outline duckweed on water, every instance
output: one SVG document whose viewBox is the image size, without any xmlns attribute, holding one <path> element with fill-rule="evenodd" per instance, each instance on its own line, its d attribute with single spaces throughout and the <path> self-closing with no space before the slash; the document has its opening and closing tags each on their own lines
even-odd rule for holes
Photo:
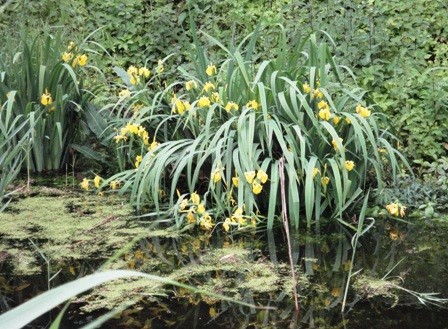
<svg viewBox="0 0 448 329">
<path fill-rule="evenodd" d="M 10 203 L 6 211 L 0 214 L 0 225 L 1 249 L 6 251 L 10 254 L 9 258 L 13 266 L 13 275 L 29 275 L 39 272 L 39 267 L 35 264 L 41 264 L 42 260 L 37 251 L 30 241 L 34 243 L 45 256 L 53 262 L 61 262 L 69 260 L 105 259 L 121 248 L 136 236 L 143 236 L 145 233 L 143 228 L 137 224 L 129 221 L 133 209 L 120 198 L 113 195 L 106 198 L 94 195 L 79 194 L 72 192 L 64 192 L 60 190 L 43 188 L 34 192 L 35 196 L 22 198 Z"/>
</svg>

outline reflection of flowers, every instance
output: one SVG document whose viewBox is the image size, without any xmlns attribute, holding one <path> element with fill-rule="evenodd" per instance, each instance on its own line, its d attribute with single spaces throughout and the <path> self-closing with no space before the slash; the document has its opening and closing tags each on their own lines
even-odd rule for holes
<svg viewBox="0 0 448 329">
<path fill-rule="evenodd" d="M 99 188 L 101 180 L 101 177 L 97 175 L 96 175 L 93 181 L 94 182 L 94 186 L 97 188 Z"/>
<path fill-rule="evenodd" d="M 82 182 L 80 184 L 81 188 L 85 189 L 86 191 L 89 190 L 89 180 L 86 178 L 84 178 Z"/>
</svg>

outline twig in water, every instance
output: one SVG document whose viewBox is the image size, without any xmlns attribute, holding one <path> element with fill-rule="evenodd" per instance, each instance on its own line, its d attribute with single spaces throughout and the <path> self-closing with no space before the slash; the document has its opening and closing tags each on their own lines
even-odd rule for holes
<svg viewBox="0 0 448 329">
<path fill-rule="evenodd" d="M 295 304 L 295 309 L 298 315 L 300 311 L 298 301 L 298 296 L 296 287 L 297 283 L 295 275 L 294 264 L 292 256 L 292 251 L 290 239 L 288 219 L 287 212 L 287 208 L 285 190 L 284 162 L 284 157 L 282 157 L 279 162 L 279 171 L 281 190 L 282 214 L 283 225 L 284 225 L 287 241 L 288 250 L 288 254 L 290 262 L 291 271 L 293 284 L 293 292 Z"/>
</svg>

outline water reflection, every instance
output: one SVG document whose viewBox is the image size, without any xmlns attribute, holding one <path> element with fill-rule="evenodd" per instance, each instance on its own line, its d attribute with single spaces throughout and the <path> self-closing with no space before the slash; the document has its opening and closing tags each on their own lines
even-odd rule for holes
<svg viewBox="0 0 448 329">
<path fill-rule="evenodd" d="M 251 232 L 244 235 L 223 235 L 216 233 L 212 236 L 191 232 L 175 239 L 163 233 L 140 239 L 135 246 L 109 266 L 113 268 L 127 268 L 168 277 L 204 290 L 221 294 L 256 305 L 257 309 L 240 306 L 201 295 L 193 295 L 186 290 L 168 287 L 159 291 L 152 290 L 143 284 L 134 288 L 132 295 L 142 297 L 133 306 L 121 313 L 119 318 L 106 323 L 103 328 L 122 326 L 129 328 L 363 328 L 392 328 L 400 322 L 400 327 L 413 328 L 442 328 L 447 315 L 446 311 L 432 308 L 423 309 L 414 292 L 440 292 L 442 296 L 448 296 L 448 282 L 443 279 L 448 271 L 447 224 L 430 221 L 416 225 L 396 222 L 378 221 L 374 228 L 360 239 L 354 263 L 351 263 L 353 250 L 350 236 L 344 228 L 329 222 L 322 222 L 320 235 L 303 231 L 291 233 L 291 252 L 294 263 L 301 313 L 295 313 L 286 239 L 282 230 L 269 231 L 264 234 Z M 101 295 L 92 293 L 77 300 L 75 306 L 64 320 L 64 327 L 87 323 L 86 317 L 75 310 Z M 64 271 L 60 274 L 69 277 L 74 273 L 89 273 L 100 265 L 92 261 L 64 264 Z M 350 268 L 354 273 L 347 296 L 347 313 L 345 317 L 341 317 L 341 307 Z M 23 283 L 32 280 L 35 287 L 38 282 L 45 286 L 45 278 L 40 278 L 16 281 Z M 34 288 L 35 292 L 46 288 Z M 262 309 L 266 305 L 273 309 Z"/>
<path fill-rule="evenodd" d="M 322 234 L 318 237 L 302 232 L 292 234 L 292 254 L 298 279 L 298 291 L 300 298 L 300 316 L 294 310 L 285 239 L 281 230 L 268 232 L 265 236 L 257 235 L 233 237 L 225 236 L 209 237 L 203 236 L 171 241 L 165 244 L 152 242 L 160 250 L 155 253 L 164 259 L 171 257 L 177 278 L 189 284 L 234 297 L 235 299 L 276 308 L 267 310 L 250 309 L 198 296 L 190 296 L 188 292 L 175 290 L 169 302 L 172 312 L 177 315 L 175 327 L 202 328 L 265 328 L 270 327 L 293 328 L 359 328 L 367 324 L 358 320 L 360 314 L 378 322 L 380 326 L 385 327 L 390 319 L 379 316 L 397 305 L 406 304 L 407 308 L 397 307 L 393 317 L 406 316 L 420 308 L 419 300 L 408 291 L 420 291 L 425 287 L 414 283 L 420 281 L 422 276 L 427 278 L 428 251 L 432 250 L 432 258 L 443 258 L 443 263 L 432 261 L 431 265 L 438 266 L 436 273 L 446 273 L 447 253 L 442 249 L 422 244 L 422 238 L 426 233 L 414 225 L 382 222 L 378 224 L 371 233 L 360 239 L 356 252 L 355 263 L 351 264 L 352 247 L 350 237 L 344 227 L 328 228 L 330 234 Z M 349 270 L 353 265 L 353 272 L 359 271 L 353 278 L 353 284 L 348 292 L 348 314 L 343 319 L 340 310 Z M 447 283 L 435 279 L 426 291 L 438 291 L 447 297 Z M 432 317 L 436 324 L 439 317 L 448 315 L 438 310 L 428 309 L 425 314 L 430 318 L 425 321 L 430 327 Z M 263 281 L 248 285 L 264 275 L 277 278 L 267 284 L 269 289 L 261 289 Z M 438 236 L 446 238 L 446 229 Z M 255 267 L 263 264 L 263 272 Z M 412 328 L 414 323 L 407 323 L 406 327 Z M 175 267 L 185 269 L 176 273 Z M 397 287 L 404 287 L 407 292 Z M 427 227 L 430 231 L 435 228 Z"/>
</svg>

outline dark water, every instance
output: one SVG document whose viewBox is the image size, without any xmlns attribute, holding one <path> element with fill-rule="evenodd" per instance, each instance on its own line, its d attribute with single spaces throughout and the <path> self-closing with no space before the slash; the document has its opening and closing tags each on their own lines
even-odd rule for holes
<svg viewBox="0 0 448 329">
<path fill-rule="evenodd" d="M 448 310 L 439 307 L 422 304 L 418 299 L 418 293 L 440 293 L 440 297 L 448 297 L 448 226 L 446 222 L 423 221 L 413 224 L 386 221 L 378 222 L 372 230 L 360 239 L 356 254 L 352 273 L 359 272 L 351 278 L 346 300 L 345 315 L 340 314 L 353 251 L 349 234 L 341 227 L 331 224 L 323 225 L 320 234 L 313 232 L 292 233 L 292 257 L 295 264 L 298 281 L 297 288 L 300 304 L 300 314 L 295 313 L 292 294 L 288 282 L 290 273 L 286 239 L 283 230 L 279 229 L 273 232 L 230 236 L 215 235 L 211 237 L 189 232 L 179 239 L 156 237 L 144 239 L 136 245 L 127 261 L 129 268 L 144 271 L 149 268 L 144 263 L 149 259 L 161 260 L 156 270 L 158 275 L 167 275 L 180 268 L 187 267 L 199 268 L 204 264 L 212 267 L 199 274 L 183 275 L 182 282 L 194 286 L 205 287 L 216 293 L 230 294 L 235 299 L 255 304 L 259 309 L 254 309 L 225 302 L 213 301 L 172 288 L 167 288 L 167 297 L 147 298 L 127 309 L 117 318 L 103 324 L 104 328 L 328 328 L 448 328 Z M 14 293 L 2 290 L 3 302 L 11 305 L 22 302 L 35 293 L 45 290 L 45 276 L 16 279 L 17 285 L 29 282 L 33 289 L 26 288 Z M 100 310 L 91 314 L 79 314 L 80 304 L 73 304 L 65 315 L 62 328 L 78 328 L 105 312 Z M 282 278 L 272 283 L 272 288 L 260 293 L 261 287 L 241 286 L 258 278 L 250 273 L 260 274 L 254 268 L 260 264 L 264 266 L 262 271 L 271 270 Z M 49 323 L 48 315 L 31 324 L 28 328 L 43 328 Z M 222 253 L 215 257 L 220 262 L 213 266 L 207 263 L 217 249 Z M 93 272 L 101 262 L 85 261 Z M 3 261 L 0 265 L 4 277 L 9 267 Z M 236 254 L 234 247 L 249 251 L 243 255 Z M 235 264 L 235 268 L 228 267 L 226 263 Z M 274 309 L 260 309 L 268 305 Z"/>
<path fill-rule="evenodd" d="M 295 313 L 292 294 L 279 284 L 278 289 L 265 293 L 255 293 L 248 289 L 239 290 L 240 299 L 257 305 L 272 306 L 275 310 L 255 310 L 223 302 L 210 305 L 197 298 L 193 303 L 186 298 L 172 297 L 161 301 L 166 308 L 159 316 L 143 317 L 144 312 L 132 315 L 137 327 L 152 319 L 150 328 L 312 328 L 448 328 L 448 310 L 433 306 L 424 306 L 413 293 L 440 293 L 440 297 L 448 297 L 448 271 L 447 224 L 442 222 L 423 221 L 413 225 L 396 222 L 378 222 L 372 232 L 361 239 L 357 250 L 353 270 L 362 270 L 350 280 L 354 288 L 349 288 L 344 318 L 341 314 L 341 305 L 352 253 L 351 242 L 344 229 L 330 225 L 319 236 L 302 233 L 292 234 L 292 256 L 297 268 L 300 314 Z M 284 276 L 288 275 L 283 266 L 289 262 L 285 238 L 282 229 L 268 234 L 241 236 L 234 239 L 219 236 L 201 241 L 200 247 L 190 248 L 187 257 L 182 257 L 182 240 L 173 240 L 167 242 L 157 238 L 154 244 L 159 257 L 173 260 L 176 265 L 189 265 L 200 260 L 210 250 L 237 245 L 250 251 L 249 259 L 254 263 L 267 262 L 277 265 Z M 222 271 L 219 275 L 238 284 L 252 278 L 237 271 Z M 193 285 L 200 285 L 211 280 L 217 280 L 217 274 L 208 273 L 201 278 L 195 278 L 187 282 Z M 369 283 L 384 277 L 385 289 Z M 388 281 L 406 290 L 388 287 Z M 115 321 L 105 326 L 113 327 L 117 325 Z M 217 315 L 211 316 L 211 308 Z M 365 281 L 357 280 L 364 275 Z"/>
</svg>

